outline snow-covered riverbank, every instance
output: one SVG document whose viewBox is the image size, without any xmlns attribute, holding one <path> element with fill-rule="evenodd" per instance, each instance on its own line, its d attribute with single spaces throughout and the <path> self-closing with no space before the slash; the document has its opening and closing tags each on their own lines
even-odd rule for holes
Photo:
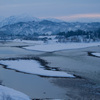
<svg viewBox="0 0 100 100">
<path fill-rule="evenodd" d="M 30 100 L 30 98 L 26 95 L 25 94 L 10 88 L 3 86 L 0 85 L 0 100 Z"/>
<path fill-rule="evenodd" d="M 99 57 L 100 57 L 100 53 L 92 53 L 92 55 Z"/>
<path fill-rule="evenodd" d="M 9 68 L 23 72 L 27 73 L 32 74 L 43 76 L 54 77 L 75 77 L 72 75 L 61 71 L 47 70 L 43 67 L 45 66 L 41 66 L 37 61 L 33 60 L 6 60 L 4 61 L 0 61 L 0 63 L 6 65 L 7 67 L 8 68 Z"/>
<path fill-rule="evenodd" d="M 77 49 L 89 47 L 96 46 L 100 45 L 100 42 L 96 42 L 98 43 L 60 43 L 48 44 L 44 44 L 32 46 L 24 47 L 26 49 L 31 50 L 35 50 L 49 52 L 63 50 L 73 49 Z"/>
</svg>

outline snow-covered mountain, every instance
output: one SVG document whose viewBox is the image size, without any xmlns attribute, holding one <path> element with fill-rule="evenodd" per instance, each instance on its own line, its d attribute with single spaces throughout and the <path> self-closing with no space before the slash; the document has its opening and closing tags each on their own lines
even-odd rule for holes
<svg viewBox="0 0 100 100">
<path fill-rule="evenodd" d="M 0 17 L 0 27 L 7 25 L 16 24 L 14 23 L 22 22 L 35 21 L 39 21 L 40 19 L 32 16 L 26 15 L 21 15 L 17 16 L 12 16 L 5 18 Z"/>
<path fill-rule="evenodd" d="M 53 34 L 54 32 L 54 34 L 59 32 L 66 31 L 67 31 L 66 24 L 62 23 L 60 26 L 60 23 L 50 21 L 46 20 L 41 20 L 43 21 L 36 21 L 22 22 L 17 23 L 9 25 L 3 26 L 4 27 L 0 28 L 0 31 L 3 31 L 5 33 L 18 34 L 23 35 L 21 34 L 26 34 L 26 35 L 35 33 L 42 34 Z"/>
<path fill-rule="evenodd" d="M 8 34 L 19 35 L 26 35 L 26 36 L 31 34 L 31 35 L 35 33 L 40 34 L 55 34 L 61 32 L 74 31 L 80 29 L 80 30 L 89 31 L 98 30 L 96 29 L 100 28 L 100 22 L 88 23 L 72 22 L 66 22 L 56 19 L 52 18 L 46 19 L 43 20 L 43 19 L 36 18 L 32 16 L 26 15 L 22 15 L 18 16 L 11 16 L 6 18 L 0 17 L 0 20 L 3 20 L 1 21 L 0 22 L 0 27 L 1 25 L 0 32 L 0 33 L 10 35 Z"/>
<path fill-rule="evenodd" d="M 75 22 L 75 23 L 59 22 L 55 22 L 46 20 L 43 20 L 39 21 L 35 21 L 21 22 L 9 25 L 3 26 L 4 27 L 0 28 L 0 31 L 6 34 L 20 35 L 24 35 L 28 36 L 26 35 L 31 35 L 35 33 L 40 34 L 55 34 L 61 32 L 63 32 L 72 31 L 70 30 L 74 31 L 80 29 L 85 31 L 89 31 L 98 30 L 96 29 L 100 28 L 100 23 L 95 23 L 97 22 L 93 23 L 81 23 Z"/>
</svg>

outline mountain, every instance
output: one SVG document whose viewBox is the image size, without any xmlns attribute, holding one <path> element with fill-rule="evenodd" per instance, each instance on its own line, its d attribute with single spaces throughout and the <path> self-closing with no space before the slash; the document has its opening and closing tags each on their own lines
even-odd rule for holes
<svg viewBox="0 0 100 100">
<path fill-rule="evenodd" d="M 25 15 L 14 16 L 10 16 L 5 18 L 1 16 L 0 17 L 0 27 L 2 27 L 6 25 L 9 25 L 14 24 L 19 22 L 23 22 L 34 21 L 39 21 L 46 20 L 54 22 L 64 22 L 64 21 L 57 19 L 53 18 L 41 19 L 31 16 L 24 14 Z"/>
<path fill-rule="evenodd" d="M 100 23 L 98 22 L 97 24 L 96 22 L 92 23 L 81 23 L 77 22 L 73 23 L 61 22 L 55 22 L 47 20 L 42 20 L 40 21 L 32 21 L 24 22 L 20 22 L 13 24 L 4 26 L 0 28 L 0 32 L 4 32 L 2 33 L 6 34 L 10 35 L 8 34 L 19 35 L 26 35 L 26 36 L 35 34 L 36 33 L 40 35 L 43 34 L 55 34 L 61 32 L 63 32 L 72 31 L 70 30 L 74 31 L 79 29 L 81 30 L 88 31 L 92 31 L 96 30 L 100 28 Z"/>
<path fill-rule="evenodd" d="M 14 23 L 22 22 L 35 21 L 39 21 L 40 19 L 30 16 L 26 15 L 21 15 L 17 16 L 12 16 L 5 18 L 0 17 L 0 27 L 7 25 L 16 24 Z"/>
<path fill-rule="evenodd" d="M 66 26 L 66 24 L 62 23 L 60 26 L 60 23 L 50 21 L 46 20 L 42 20 L 44 21 L 36 21 L 22 22 L 17 23 L 9 25 L 3 26 L 4 27 L 0 28 L 0 31 L 3 31 L 4 33 L 11 34 L 16 34 L 14 35 L 18 34 L 22 35 L 25 34 L 26 35 L 35 33 L 42 34 L 53 34 L 54 32 L 54 34 L 59 32 L 62 31 L 67 31 Z"/>
</svg>

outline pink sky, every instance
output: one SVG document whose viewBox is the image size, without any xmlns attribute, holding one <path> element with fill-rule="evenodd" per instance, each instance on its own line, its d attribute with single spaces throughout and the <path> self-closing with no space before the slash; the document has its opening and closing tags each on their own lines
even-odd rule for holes
<svg viewBox="0 0 100 100">
<path fill-rule="evenodd" d="M 61 20 L 70 21 L 80 19 L 86 18 L 85 19 L 87 18 L 88 20 L 88 18 L 93 19 L 100 19 L 100 14 L 76 14 L 74 15 L 66 16 L 54 17 Z"/>
</svg>

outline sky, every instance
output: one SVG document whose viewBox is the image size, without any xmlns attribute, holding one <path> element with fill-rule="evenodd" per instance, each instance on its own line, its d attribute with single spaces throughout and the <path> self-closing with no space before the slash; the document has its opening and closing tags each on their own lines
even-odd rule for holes
<svg viewBox="0 0 100 100">
<path fill-rule="evenodd" d="M 0 0 L 0 16 L 8 16 L 17 15 L 26 14 L 31 15 L 35 17 L 42 18 L 55 18 L 63 20 L 68 21 L 80 20 L 85 18 L 85 19 L 89 20 L 90 18 L 96 20 L 100 20 L 100 0 Z"/>
</svg>

